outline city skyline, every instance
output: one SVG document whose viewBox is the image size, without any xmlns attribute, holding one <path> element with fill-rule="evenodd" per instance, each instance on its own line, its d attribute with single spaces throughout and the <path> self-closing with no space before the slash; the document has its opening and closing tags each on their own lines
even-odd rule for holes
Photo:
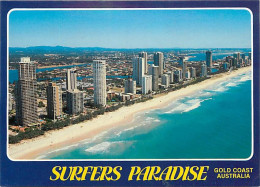
<svg viewBox="0 0 260 187">
<path fill-rule="evenodd" d="M 199 10 L 171 10 L 167 9 L 163 10 L 145 10 L 68 10 L 14 11 L 10 14 L 9 22 L 10 28 L 9 43 L 11 47 L 48 46 L 91 47 L 118 48 L 251 48 L 251 18 L 250 13 L 246 10 L 233 9 Z"/>
</svg>

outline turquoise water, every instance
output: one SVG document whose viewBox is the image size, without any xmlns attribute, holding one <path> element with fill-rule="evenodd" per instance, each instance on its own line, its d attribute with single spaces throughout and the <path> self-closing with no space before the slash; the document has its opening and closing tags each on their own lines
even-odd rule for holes
<svg viewBox="0 0 260 187">
<path fill-rule="evenodd" d="M 191 96 L 185 97 L 171 103 L 165 108 L 147 111 L 135 116 L 134 121 L 122 127 L 113 129 L 102 133 L 91 139 L 84 140 L 76 144 L 53 151 L 37 158 L 50 159 L 161 159 L 194 158 L 248 158 L 251 153 L 251 73 L 249 72 L 227 80 L 224 82 L 220 82 L 204 90 L 198 91 Z"/>
</svg>

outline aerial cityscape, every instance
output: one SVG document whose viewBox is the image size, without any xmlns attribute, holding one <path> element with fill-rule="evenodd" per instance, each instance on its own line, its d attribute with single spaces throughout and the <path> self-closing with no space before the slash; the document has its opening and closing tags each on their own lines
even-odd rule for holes
<svg viewBox="0 0 260 187">
<path fill-rule="evenodd" d="M 43 159 L 114 158 L 231 158 L 235 155 L 223 150 L 203 154 L 199 151 L 192 156 L 190 152 L 192 144 L 187 143 L 187 148 L 173 148 L 178 150 L 172 152 L 171 147 L 161 148 L 160 154 L 151 149 L 147 148 L 146 139 L 150 142 L 151 146 L 158 146 L 159 137 L 158 132 L 164 132 L 161 136 L 173 138 L 167 146 L 174 144 L 176 137 L 198 131 L 200 124 L 202 131 L 198 132 L 200 138 L 193 136 L 188 142 L 197 141 L 206 142 L 204 133 L 210 133 L 203 127 L 203 123 L 212 123 L 212 137 L 223 138 L 216 134 L 217 129 L 225 129 L 217 126 L 221 120 L 231 125 L 239 125 L 235 116 L 239 115 L 244 119 L 239 121 L 244 124 L 235 136 L 241 133 L 245 133 L 246 139 L 241 146 L 245 148 L 245 152 L 237 153 L 239 158 L 248 158 L 251 148 L 250 136 L 251 114 L 250 105 L 252 52 L 250 47 L 196 48 L 136 48 L 128 49 L 124 48 L 43 46 L 29 47 L 19 47 L 11 46 L 9 50 L 9 79 L 8 106 L 9 118 L 8 131 L 9 153 L 12 158 L 21 159 Z M 233 111 L 242 108 L 247 112 L 230 113 L 232 102 L 237 103 Z M 237 145 L 229 143 L 224 149 L 237 150 Z M 225 95 L 222 96 L 222 100 L 216 101 L 221 97 L 220 93 L 230 94 L 234 94 L 224 102 Z M 244 95 L 244 102 L 238 103 L 237 100 L 244 91 L 249 93 Z M 206 138 L 212 144 L 220 141 L 213 138 Z M 200 110 L 204 110 L 192 116 L 184 116 Z M 203 108 L 202 102 L 213 106 L 207 108 Z M 243 91 L 231 90 L 241 88 L 236 85 L 240 85 Z M 151 151 L 141 152 L 144 147 Z M 195 131 L 192 123 L 198 126 Z M 225 89 L 218 90 L 224 84 Z M 216 105 L 220 108 L 212 111 Z M 229 128 L 227 124 L 223 122 L 223 126 Z M 155 129 L 164 127 L 163 131 Z M 178 129 L 172 130 L 168 129 L 173 127 Z M 199 149 L 207 149 L 208 145 L 204 147 Z M 66 146 L 73 146 L 72 150 Z M 198 120 L 205 118 L 204 122 Z M 165 124 L 172 126 L 166 128 Z M 133 148 L 134 152 L 128 153 Z M 192 127 L 186 127 L 189 123 Z M 122 134 L 126 133 L 123 139 Z M 85 140 L 85 143 L 78 143 Z M 170 114 L 173 116 L 163 116 Z"/>
</svg>

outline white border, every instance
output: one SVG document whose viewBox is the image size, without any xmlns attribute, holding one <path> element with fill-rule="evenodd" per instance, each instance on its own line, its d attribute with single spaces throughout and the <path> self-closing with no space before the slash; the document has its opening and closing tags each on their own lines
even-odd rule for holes
<svg viewBox="0 0 260 187">
<path fill-rule="evenodd" d="M 7 140 L 6 149 L 7 157 L 12 161 L 246 161 L 250 160 L 253 156 L 254 152 L 254 123 L 253 90 L 253 15 L 252 11 L 248 8 L 238 8 L 230 7 L 228 8 L 34 8 L 15 8 L 10 10 L 7 15 L 7 90 L 7 116 L 6 120 L 7 126 Z M 9 93 L 8 95 L 9 87 L 9 18 L 10 14 L 14 11 L 29 11 L 42 10 L 46 11 L 61 10 L 59 11 L 68 10 L 72 10 L 76 11 L 87 10 L 217 10 L 215 9 L 220 10 L 226 9 L 231 10 L 246 10 L 250 13 L 251 17 L 251 60 L 251 72 L 252 70 L 251 77 L 251 107 L 252 119 L 251 140 L 252 138 L 251 147 L 251 154 L 248 158 L 242 159 L 231 158 L 225 159 L 41 159 L 37 160 L 15 159 L 10 158 L 8 154 L 9 137 L 8 134 L 8 121 Z"/>
</svg>

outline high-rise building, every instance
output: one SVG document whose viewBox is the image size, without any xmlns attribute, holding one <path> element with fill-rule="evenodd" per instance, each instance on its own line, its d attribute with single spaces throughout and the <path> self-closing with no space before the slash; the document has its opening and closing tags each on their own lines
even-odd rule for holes
<svg viewBox="0 0 260 187">
<path fill-rule="evenodd" d="M 104 60 L 94 60 L 93 63 L 93 70 L 94 88 L 94 103 L 95 105 L 99 105 L 106 106 L 106 61 Z"/>
<path fill-rule="evenodd" d="M 201 77 L 206 77 L 207 75 L 207 68 L 206 64 L 203 63 L 201 66 Z"/>
<path fill-rule="evenodd" d="M 187 61 L 183 60 L 182 73 L 184 74 L 182 76 L 184 80 L 186 79 L 187 65 Z"/>
<path fill-rule="evenodd" d="M 177 83 L 181 81 L 181 78 L 182 74 L 181 70 L 177 69 L 174 71 L 174 82 L 176 82 Z"/>
<path fill-rule="evenodd" d="M 167 72 L 167 73 L 169 77 L 170 83 L 173 83 L 174 81 L 174 72 L 172 71 L 171 71 Z"/>
<path fill-rule="evenodd" d="M 159 79 L 158 81 L 159 77 L 159 66 L 156 66 L 152 65 L 151 68 L 151 74 L 149 75 L 152 75 L 152 89 L 153 91 L 157 91 L 159 88 Z"/>
<path fill-rule="evenodd" d="M 141 52 L 139 53 L 139 57 L 145 58 L 144 59 L 144 73 L 147 74 L 148 72 L 148 63 L 147 59 L 148 61 L 147 56 L 147 52 Z"/>
<path fill-rule="evenodd" d="M 132 79 L 127 79 L 129 80 L 125 80 L 125 93 L 129 93 L 136 94 L 136 81 L 135 81 Z"/>
<path fill-rule="evenodd" d="M 50 119 L 55 119 L 61 116 L 62 116 L 62 96 L 61 87 L 56 85 L 56 83 L 49 83 L 47 87 L 47 114 Z"/>
<path fill-rule="evenodd" d="M 72 115 L 77 114 L 79 114 L 83 112 L 84 104 L 84 97 L 83 92 L 82 92 L 77 89 L 73 89 L 75 90 L 67 90 L 67 107 L 68 113 Z"/>
<path fill-rule="evenodd" d="M 233 56 L 235 59 L 235 67 L 240 67 L 240 53 L 238 52 L 236 53 L 234 53 Z"/>
<path fill-rule="evenodd" d="M 159 76 L 163 74 L 164 66 L 164 57 L 162 52 L 158 52 L 154 53 L 154 64 L 155 66 L 159 66 Z"/>
<path fill-rule="evenodd" d="M 206 51 L 206 63 L 207 67 L 212 67 L 212 51 Z"/>
<path fill-rule="evenodd" d="M 179 65 L 182 66 L 183 66 L 183 62 L 185 61 L 185 57 L 183 56 L 179 56 Z"/>
<path fill-rule="evenodd" d="M 186 79 L 190 79 L 191 78 L 191 74 L 189 70 L 187 71 L 186 72 L 186 76 L 185 74 Z"/>
<path fill-rule="evenodd" d="M 36 66 L 34 62 L 30 61 L 30 57 L 23 57 L 22 59 L 21 57 L 21 61 L 19 64 L 19 71 L 18 69 L 19 78 L 18 82 L 16 86 L 16 121 L 18 125 L 27 126 L 34 125 L 38 123 L 37 104 L 37 97 L 36 90 L 37 92 L 36 71 Z"/>
<path fill-rule="evenodd" d="M 142 84 L 142 77 L 144 76 L 145 72 L 145 58 L 139 57 L 135 58 L 133 60 L 133 80 L 135 80 L 137 85 L 141 86 Z"/>
<path fill-rule="evenodd" d="M 77 89 L 77 74 L 76 69 L 68 69 L 67 71 L 66 80 L 66 84 L 67 90 L 72 90 Z"/>
<path fill-rule="evenodd" d="M 13 97 L 11 93 L 8 93 L 8 103 L 9 101 L 8 106 L 8 110 L 9 112 L 13 110 Z"/>
<path fill-rule="evenodd" d="M 152 91 L 152 76 L 150 75 L 146 75 L 142 77 L 142 94 L 147 94 Z"/>
<path fill-rule="evenodd" d="M 192 67 L 190 69 L 191 78 L 196 78 L 196 68 Z"/>
<path fill-rule="evenodd" d="M 165 85 L 165 87 L 169 87 L 170 82 L 170 78 L 168 74 L 164 74 L 160 77 L 162 77 L 162 85 Z"/>
<path fill-rule="evenodd" d="M 223 68 L 224 70 L 228 70 L 229 66 L 229 63 L 228 62 L 224 62 L 223 64 Z"/>
</svg>

